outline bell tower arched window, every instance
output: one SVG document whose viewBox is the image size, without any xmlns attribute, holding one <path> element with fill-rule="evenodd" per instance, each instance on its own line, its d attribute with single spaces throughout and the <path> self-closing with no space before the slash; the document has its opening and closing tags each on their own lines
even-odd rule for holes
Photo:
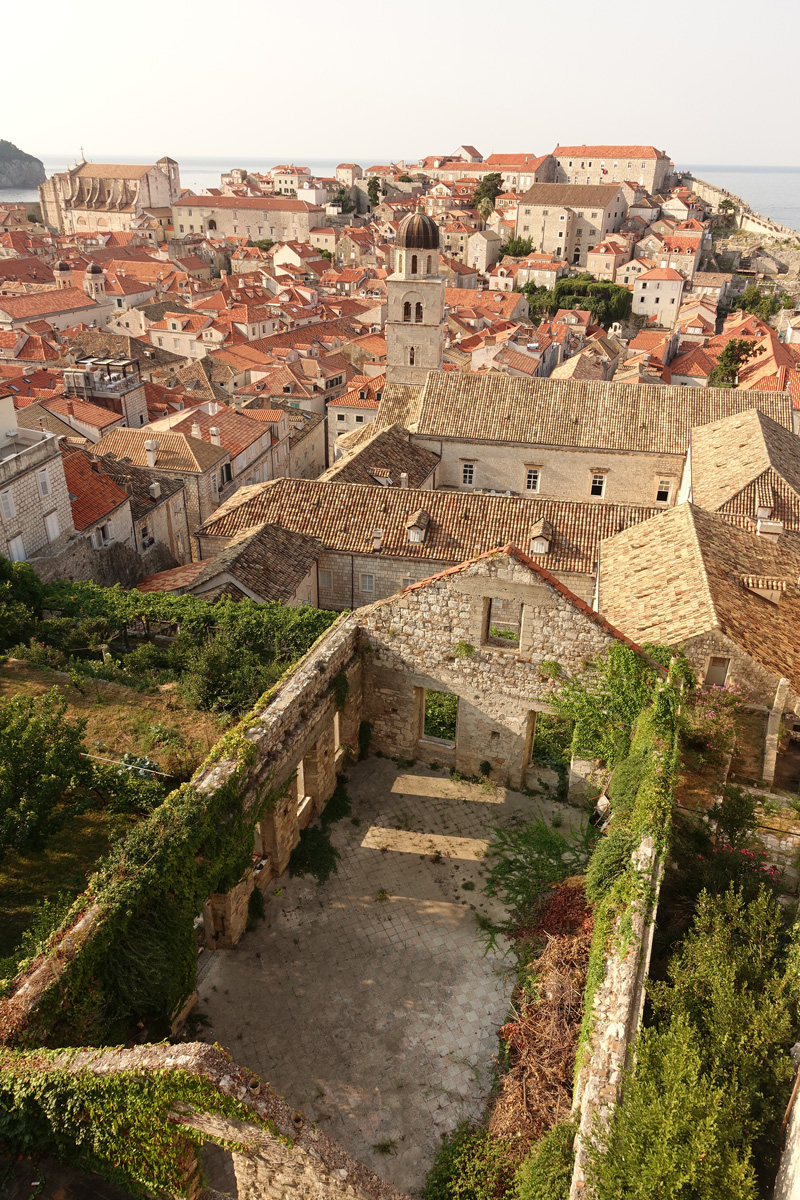
<svg viewBox="0 0 800 1200">
<path fill-rule="evenodd" d="M 423 319 L 423 306 L 421 302 L 417 302 L 415 310 L 415 323 L 421 323 Z"/>
<path fill-rule="evenodd" d="M 410 301 L 406 301 L 403 305 L 403 322 L 411 322 L 411 305 Z"/>
<path fill-rule="evenodd" d="M 431 273 L 431 257 L 429 254 L 426 261 L 426 272 L 429 276 Z"/>
<path fill-rule="evenodd" d="M 412 366 L 415 364 L 415 349 L 413 346 L 409 348 L 409 365 Z"/>
<path fill-rule="evenodd" d="M 418 267 L 418 259 L 416 254 L 411 256 L 411 274 L 416 276 Z"/>
</svg>

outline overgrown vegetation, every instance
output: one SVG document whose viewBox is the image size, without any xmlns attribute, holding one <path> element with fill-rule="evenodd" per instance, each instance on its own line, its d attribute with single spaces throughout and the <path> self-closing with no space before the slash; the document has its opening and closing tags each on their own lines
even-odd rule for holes
<svg viewBox="0 0 800 1200">
<path fill-rule="evenodd" d="M 422 1193 L 423 1200 L 498 1200 L 507 1194 L 513 1182 L 517 1164 L 512 1144 L 507 1141 L 493 1138 L 485 1128 L 477 1128 L 463 1121 L 451 1135 L 445 1137 L 433 1165 L 427 1174 Z"/>
<path fill-rule="evenodd" d="M 206 1135 L 170 1121 L 169 1114 L 181 1104 L 199 1112 L 217 1113 L 277 1131 L 273 1122 L 260 1120 L 250 1108 L 226 1096 L 204 1077 L 177 1070 L 153 1072 L 127 1071 L 105 1075 L 69 1071 L 62 1066 L 46 1069 L 54 1053 L 38 1049 L 28 1054 L 0 1051 L 0 1144 L 11 1153 L 38 1155 L 46 1154 L 100 1173 L 121 1186 L 148 1195 L 187 1195 L 187 1181 L 184 1174 L 187 1153 L 206 1141 Z M 64 1051 L 68 1063 L 78 1051 Z"/>
<path fill-rule="evenodd" d="M 458 695 L 451 693 L 447 693 L 430 690 L 425 691 L 425 706 L 423 731 L 425 736 L 439 738 L 451 742 L 455 740 L 458 708 Z"/>
<path fill-rule="evenodd" d="M 58 582 L 44 587 L 29 567 L 0 560 L 0 646 L 34 665 L 110 681 L 147 692 L 171 683 L 177 685 L 185 702 L 194 708 L 237 716 L 253 705 L 335 620 L 337 615 L 312 608 L 223 600 L 211 605 L 190 595 L 178 596 L 101 587 L 91 582 Z M 105 661 L 101 647 L 112 646 L 111 656 Z"/>
<path fill-rule="evenodd" d="M 636 1068 L 629 1075 L 606 1150 L 592 1153 L 592 1178 L 598 1200 L 657 1196 L 670 1200 L 687 1197 L 753 1200 L 770 1182 L 776 1168 L 780 1120 L 786 1103 L 793 1069 L 789 1052 L 794 1038 L 798 999 L 797 934 L 794 930 L 788 955 L 781 910 L 774 896 L 764 888 L 750 901 L 733 886 L 718 896 L 702 892 L 691 932 L 670 961 L 668 982 L 650 986 L 654 1022 L 637 1039 Z"/>
<path fill-rule="evenodd" d="M 628 288 L 605 281 L 596 281 L 589 273 L 575 276 L 566 276 L 557 281 L 553 289 L 531 283 L 522 288 L 528 299 L 531 320 L 539 321 L 561 309 L 576 309 L 589 311 L 593 323 L 608 328 L 613 322 L 622 321 L 628 318 L 631 310 L 632 296 Z"/>
</svg>

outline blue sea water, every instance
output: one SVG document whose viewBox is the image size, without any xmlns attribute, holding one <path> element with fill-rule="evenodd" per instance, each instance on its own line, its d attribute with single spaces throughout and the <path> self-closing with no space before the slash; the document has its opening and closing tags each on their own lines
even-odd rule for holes
<svg viewBox="0 0 800 1200">
<path fill-rule="evenodd" d="M 676 168 L 690 170 L 698 177 L 740 196 L 756 211 L 792 228 L 800 230 L 800 166 L 761 166 L 683 163 L 676 159 Z M 209 157 L 184 157 L 174 154 L 179 163 L 183 185 L 195 191 L 219 186 L 221 173 L 235 166 L 241 166 L 254 171 L 265 171 L 281 160 L 260 155 L 231 158 Z M 332 175 L 338 162 L 343 159 L 311 160 L 297 154 L 293 160 L 299 165 L 308 166 L 314 175 Z M 64 169 L 73 162 L 60 153 L 42 156 L 48 175 Z M 36 189 L 0 191 L 0 202 L 38 199 Z M 122 151 L 93 155 L 94 161 L 116 161 L 147 162 L 146 158 L 134 157 L 127 159 Z M 371 165 L 365 158 L 361 166 Z"/>
<path fill-rule="evenodd" d="M 685 169 L 691 170 L 694 176 L 734 194 L 745 200 L 753 210 L 793 229 L 800 231 L 800 167 L 769 167 L 738 165 L 685 164 Z M 676 168 L 683 169 L 684 165 L 676 161 Z"/>
</svg>

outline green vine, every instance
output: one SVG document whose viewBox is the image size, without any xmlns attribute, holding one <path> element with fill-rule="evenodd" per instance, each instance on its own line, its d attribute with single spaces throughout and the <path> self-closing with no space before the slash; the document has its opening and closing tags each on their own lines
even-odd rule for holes
<svg viewBox="0 0 800 1200">
<path fill-rule="evenodd" d="M 263 1119 L 240 1102 L 220 1092 L 209 1079 L 180 1070 L 127 1070 L 98 1074 L 86 1070 L 75 1072 L 66 1069 L 77 1051 L 57 1052 L 38 1050 L 30 1053 L 0 1052 L 0 1143 L 8 1151 L 24 1154 L 46 1153 L 99 1173 L 122 1186 L 141 1192 L 184 1196 L 190 1194 L 193 1180 L 187 1169 L 196 1150 L 209 1136 L 173 1119 L 178 1112 L 214 1113 L 263 1128 L 290 1145 L 292 1141 L 280 1135 L 272 1118 Z M 216 1138 L 219 1144 L 246 1151 L 248 1142 Z"/>
<path fill-rule="evenodd" d="M 337 711 L 342 711 L 346 704 L 350 689 L 348 678 L 344 672 L 340 672 L 333 680 L 329 686 L 328 691 L 333 697 Z"/>
</svg>

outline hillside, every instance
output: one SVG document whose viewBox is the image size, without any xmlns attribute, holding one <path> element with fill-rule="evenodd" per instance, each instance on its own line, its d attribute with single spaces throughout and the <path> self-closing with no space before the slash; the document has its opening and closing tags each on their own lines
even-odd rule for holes
<svg viewBox="0 0 800 1200">
<path fill-rule="evenodd" d="M 12 143 L 4 139 L 0 139 L 0 189 L 7 188 L 17 188 L 36 187 L 45 180 L 46 176 L 44 165 L 39 159 L 21 150 Z"/>
</svg>

